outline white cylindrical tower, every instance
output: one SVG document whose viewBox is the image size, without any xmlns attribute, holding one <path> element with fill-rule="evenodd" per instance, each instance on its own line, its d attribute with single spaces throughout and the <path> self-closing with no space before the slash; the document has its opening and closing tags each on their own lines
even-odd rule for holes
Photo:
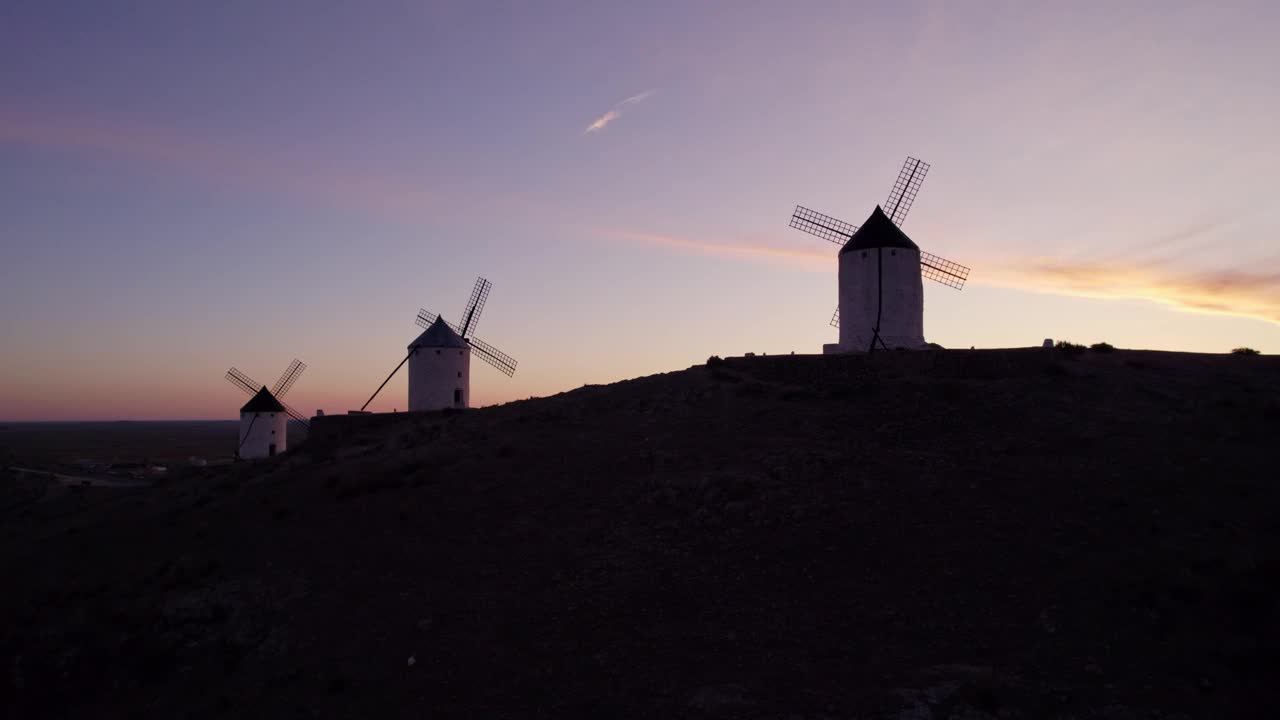
<svg viewBox="0 0 1280 720">
<path fill-rule="evenodd" d="M 285 452 L 287 448 L 287 424 L 289 417 L 283 405 L 264 386 L 241 409 L 237 456 L 243 459 L 250 459 L 266 457 Z"/>
<path fill-rule="evenodd" d="M 411 353 L 408 361 L 409 385 L 408 410 L 413 411 L 427 411 L 448 408 L 465 408 L 469 406 L 469 373 L 470 347 L 441 317 L 437 317 L 434 323 L 411 343 L 408 349 Z"/>
<path fill-rule="evenodd" d="M 888 349 L 918 349 L 925 345 L 923 334 L 923 289 L 919 248 L 877 206 L 869 218 L 840 250 L 838 289 L 840 321 L 839 344 L 824 346 L 825 353 L 864 352 L 869 351 L 878 324 L 880 338 Z"/>
</svg>

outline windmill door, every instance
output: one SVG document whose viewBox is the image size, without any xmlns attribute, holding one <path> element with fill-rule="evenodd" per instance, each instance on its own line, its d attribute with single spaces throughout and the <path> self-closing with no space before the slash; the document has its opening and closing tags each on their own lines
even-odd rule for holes
<svg viewBox="0 0 1280 720">
<path fill-rule="evenodd" d="M 276 453 L 276 449 L 277 447 L 275 443 L 270 443 L 268 449 L 268 455 L 273 457 Z"/>
</svg>

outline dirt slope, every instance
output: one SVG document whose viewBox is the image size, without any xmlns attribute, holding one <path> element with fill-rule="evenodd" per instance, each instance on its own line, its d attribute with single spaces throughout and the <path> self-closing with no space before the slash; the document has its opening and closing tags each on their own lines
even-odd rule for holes
<svg viewBox="0 0 1280 720">
<path fill-rule="evenodd" d="M 146 491 L 86 491 L 5 514 L 0 555 L 7 588 L 0 598 L 0 704 L 18 717 L 380 717 L 1109 718 L 1266 716 L 1280 664 L 1280 495 L 1273 472 L 1280 418 L 1280 363 L 1276 359 L 1133 352 L 1064 354 L 1036 350 L 883 354 L 869 358 L 777 357 L 748 358 L 482 410 L 421 415 L 333 445 L 316 443 L 271 462 L 210 471 Z"/>
</svg>

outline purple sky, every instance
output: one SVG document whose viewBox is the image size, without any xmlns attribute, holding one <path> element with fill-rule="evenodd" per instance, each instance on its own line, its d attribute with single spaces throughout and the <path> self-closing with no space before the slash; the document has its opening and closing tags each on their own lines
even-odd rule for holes
<svg viewBox="0 0 1280 720">
<path fill-rule="evenodd" d="M 486 404 L 689 366 L 716 354 L 815 352 L 835 338 L 835 246 L 786 227 L 796 202 L 859 224 L 886 195 L 906 154 L 934 165 L 904 229 L 925 249 L 974 268 L 963 293 L 927 283 L 925 336 L 948 347 L 1026 346 L 1051 337 L 1135 347 L 1221 352 L 1242 344 L 1280 353 L 1280 209 L 1271 198 L 1278 155 L 1280 11 L 1273 3 L 1191 4 L 891 3 L 546 3 L 510 4 L 171 2 L 6 3 L 0 15 L 0 419 L 233 418 L 244 397 L 221 377 L 231 364 L 269 384 L 295 355 L 311 365 L 287 399 L 298 409 L 338 412 L 359 406 L 403 355 L 419 306 L 456 318 L 477 274 L 495 283 L 477 335 L 521 360 L 514 380 L 475 363 L 472 401 Z M 404 408 L 404 376 L 389 385 L 374 409 Z"/>
</svg>

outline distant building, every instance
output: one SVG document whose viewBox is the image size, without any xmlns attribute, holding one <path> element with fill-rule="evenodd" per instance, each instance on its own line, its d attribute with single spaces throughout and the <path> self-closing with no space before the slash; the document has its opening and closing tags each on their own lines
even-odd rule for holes
<svg viewBox="0 0 1280 720">
<path fill-rule="evenodd" d="M 469 406 L 469 373 L 471 350 L 467 342 L 444 321 L 443 317 L 436 317 L 433 323 L 409 345 L 408 350 L 412 353 L 408 360 L 409 386 L 408 408 L 410 412 L 437 410 L 447 408 L 465 408 Z"/>
<path fill-rule="evenodd" d="M 240 410 L 239 444 L 236 455 L 243 459 L 252 459 L 272 456 L 286 451 L 287 424 L 289 417 L 284 406 L 264 385 Z"/>
</svg>

